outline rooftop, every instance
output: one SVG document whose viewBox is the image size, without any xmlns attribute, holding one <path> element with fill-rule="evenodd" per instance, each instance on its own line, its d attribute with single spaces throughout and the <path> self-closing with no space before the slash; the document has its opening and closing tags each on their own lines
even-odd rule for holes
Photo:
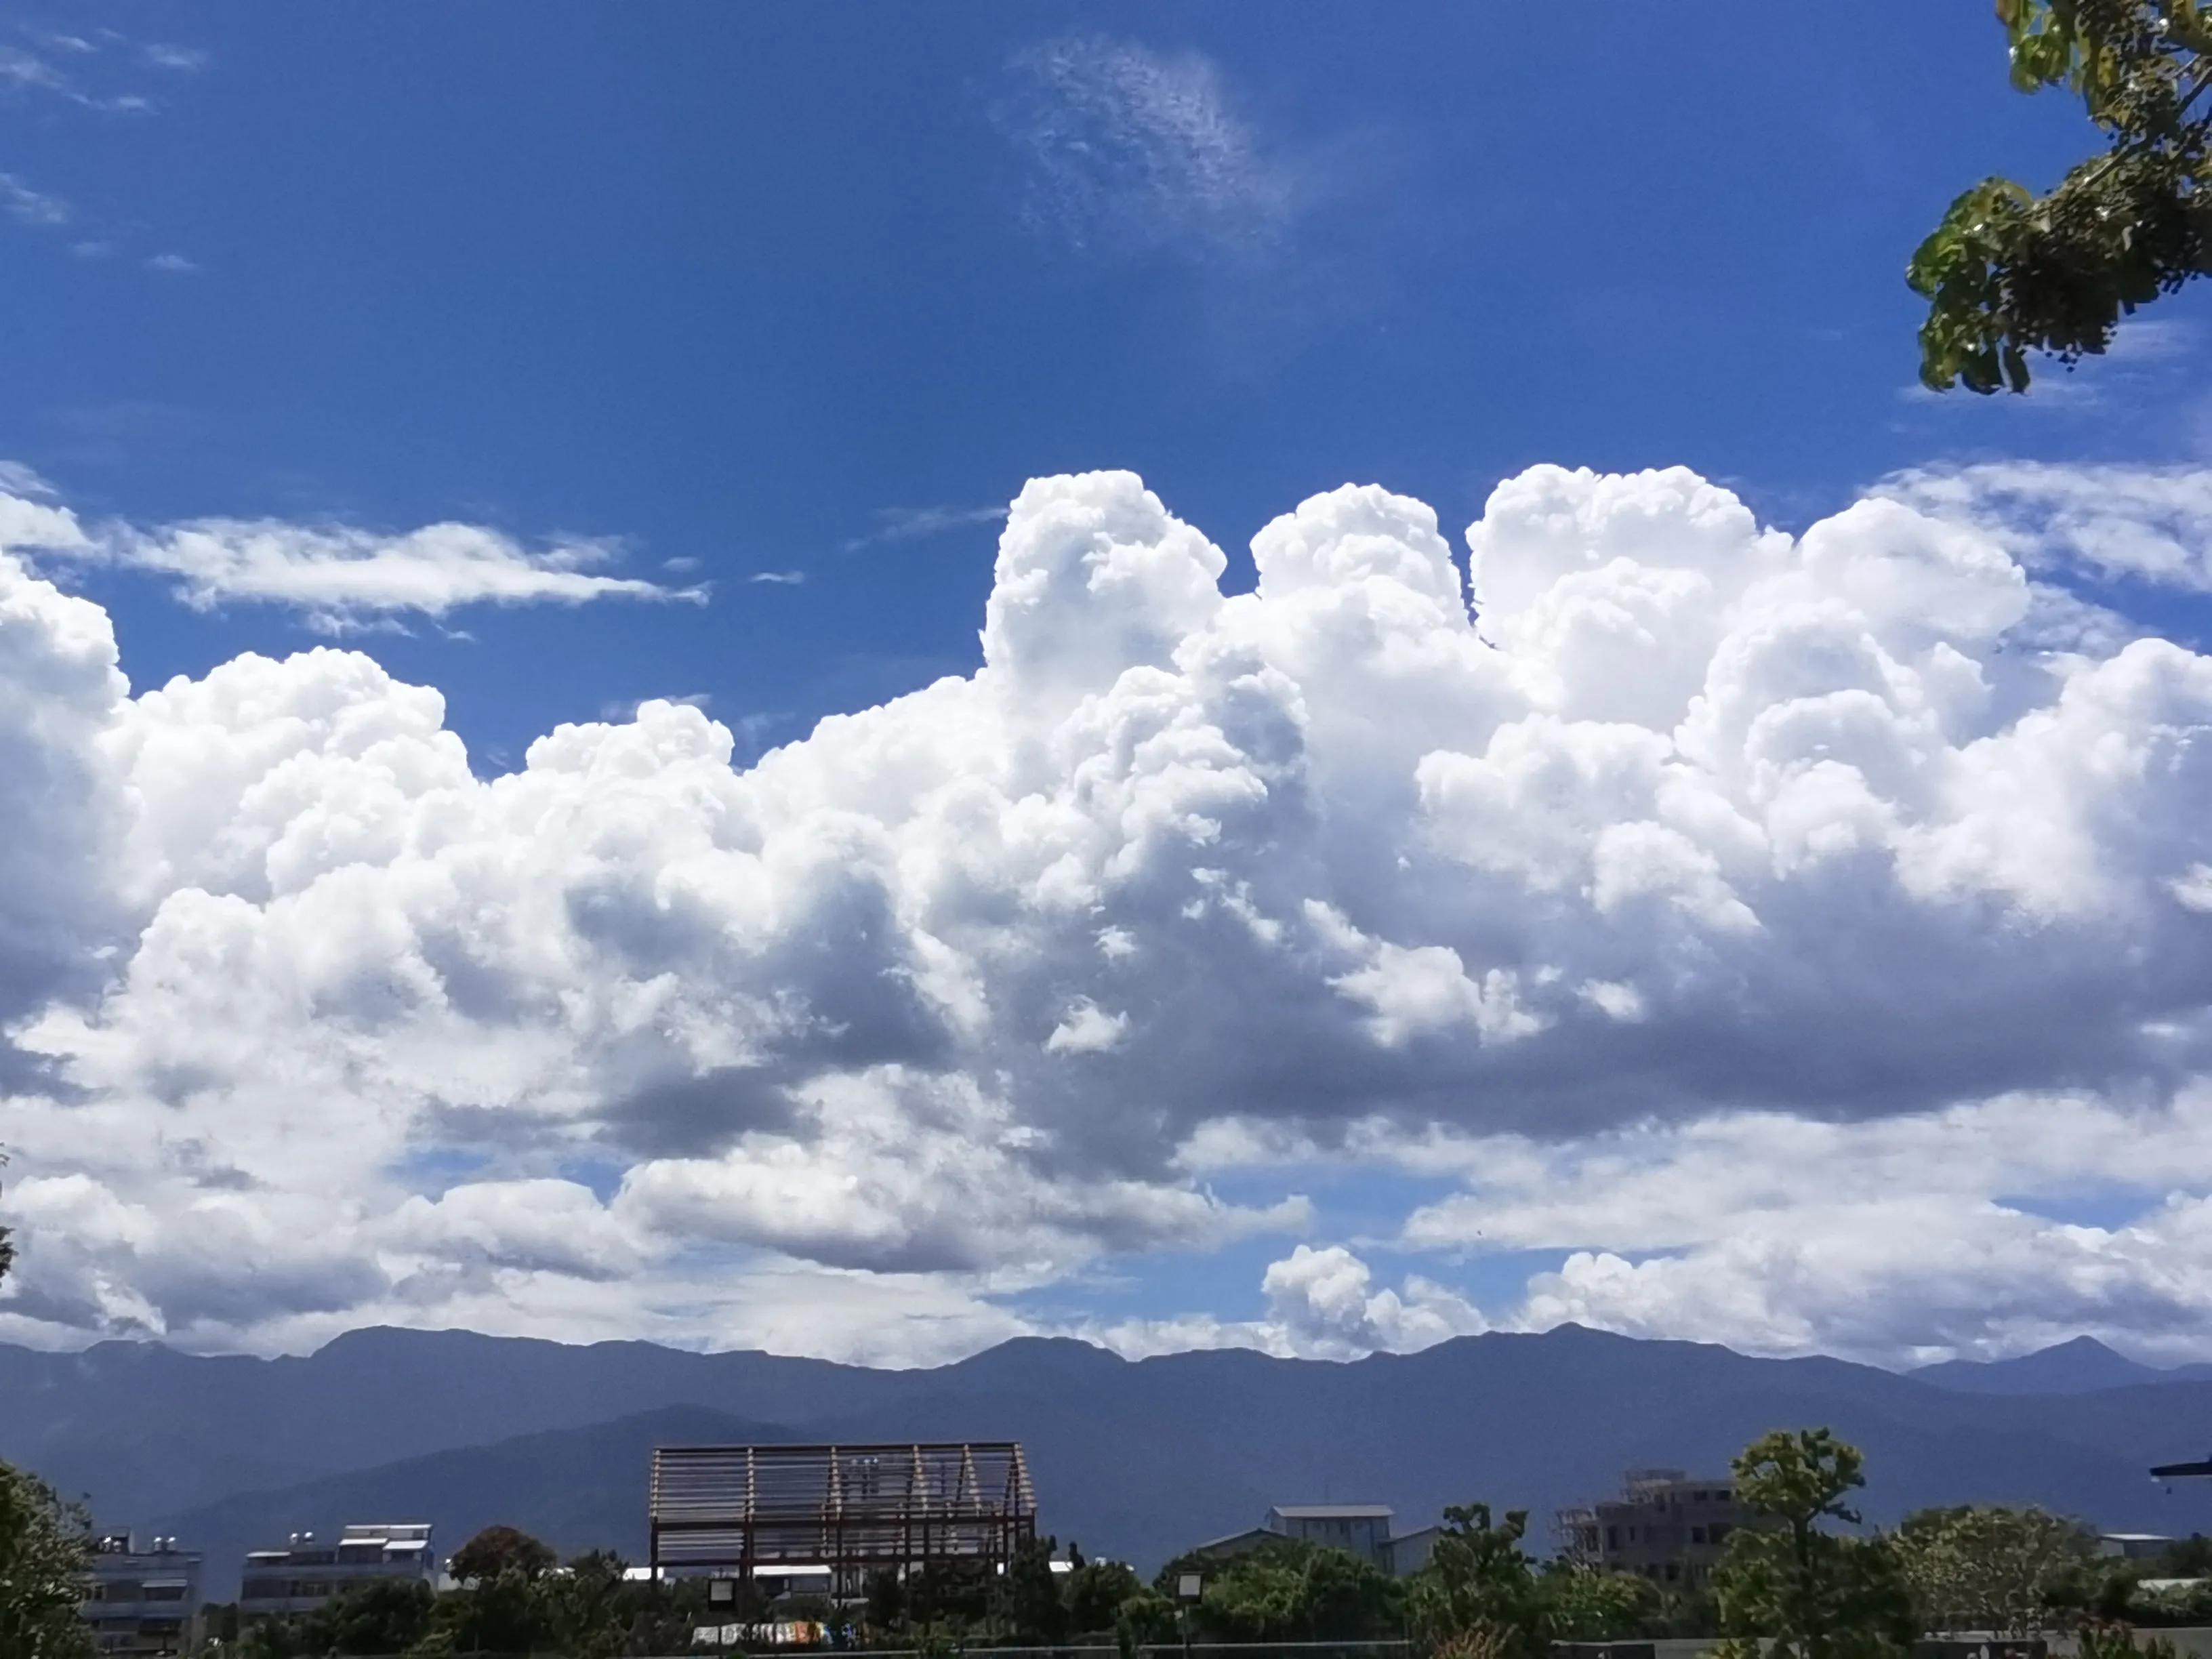
<svg viewBox="0 0 2212 1659">
<path fill-rule="evenodd" d="M 1395 1512 L 1391 1506 L 1378 1504 L 1325 1504 L 1274 1505 L 1270 1512 L 1287 1519 L 1352 1519 L 1358 1518 L 1390 1519 Z"/>
</svg>

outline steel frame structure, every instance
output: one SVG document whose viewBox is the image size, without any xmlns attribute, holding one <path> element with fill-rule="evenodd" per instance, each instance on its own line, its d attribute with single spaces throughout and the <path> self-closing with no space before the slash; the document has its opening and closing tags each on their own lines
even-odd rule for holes
<svg viewBox="0 0 2212 1659">
<path fill-rule="evenodd" d="M 937 1563 L 972 1562 L 997 1570 L 1036 1534 L 1036 1498 L 1023 1450 L 1018 1442 L 659 1447 L 653 1454 L 649 1499 L 650 1560 L 654 1570 L 702 1573 L 731 1569 L 749 1580 L 755 1568 L 781 1565 L 826 1565 L 836 1594 L 855 1594 L 870 1570 L 915 1571 Z"/>
</svg>

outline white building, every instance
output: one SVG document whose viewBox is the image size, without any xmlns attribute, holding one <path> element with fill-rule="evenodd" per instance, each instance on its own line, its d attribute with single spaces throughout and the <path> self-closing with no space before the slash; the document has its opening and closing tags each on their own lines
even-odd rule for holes
<svg viewBox="0 0 2212 1659">
<path fill-rule="evenodd" d="M 128 1534 L 99 1538 L 89 1559 L 81 1615 L 91 1632 L 95 1649 L 103 1656 L 151 1656 L 179 1655 L 197 1645 L 202 1634 L 201 1554 L 179 1549 L 174 1538 L 155 1537 L 148 1548 L 140 1549 Z"/>
<path fill-rule="evenodd" d="M 245 1559 L 238 1608 L 241 1621 L 313 1612 L 352 1585 L 370 1579 L 407 1579 L 434 1588 L 438 1569 L 428 1522 L 349 1524 L 335 1541 L 319 1540 L 313 1533 L 295 1534 L 285 1547 L 250 1551 Z"/>
<path fill-rule="evenodd" d="M 2134 1559 L 2154 1559 L 2165 1554 L 2178 1540 L 2168 1535 L 2138 1533 L 2104 1533 L 2099 1536 L 2099 1553 L 2103 1556 Z"/>
</svg>

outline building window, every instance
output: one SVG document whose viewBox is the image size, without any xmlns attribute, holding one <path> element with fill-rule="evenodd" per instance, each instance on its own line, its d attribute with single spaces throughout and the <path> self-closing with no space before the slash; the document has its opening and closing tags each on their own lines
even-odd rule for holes
<svg viewBox="0 0 2212 1659">
<path fill-rule="evenodd" d="M 1668 1563 L 1665 1568 L 1665 1577 L 1668 1583 L 1678 1582 L 1680 1575 L 1680 1566 L 1674 1563 Z"/>
<path fill-rule="evenodd" d="M 1609 1526 L 1606 1528 L 1607 1549 L 1619 1549 L 1620 1542 L 1618 1526 Z"/>
<path fill-rule="evenodd" d="M 1692 1526 L 1690 1530 L 1691 1540 L 1692 1544 L 1703 1544 L 1706 1542 L 1706 1528 L 1702 1526 Z"/>
</svg>

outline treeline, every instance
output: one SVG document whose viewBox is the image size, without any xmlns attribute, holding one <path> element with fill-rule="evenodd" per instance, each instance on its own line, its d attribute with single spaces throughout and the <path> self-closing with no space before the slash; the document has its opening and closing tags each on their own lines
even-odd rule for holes
<svg viewBox="0 0 2212 1659">
<path fill-rule="evenodd" d="M 1276 1538 L 1232 1557 L 1179 1557 L 1148 1583 L 1127 1566 L 1069 1553 L 1071 1571 L 1054 1571 L 1054 1540 L 1036 1540 L 1001 1574 L 939 1563 L 913 1576 L 875 1575 L 858 1605 L 793 1596 L 769 1602 L 750 1584 L 711 1604 L 706 1582 L 631 1580 L 615 1555 L 596 1551 L 561 1564 L 550 1548 L 510 1527 L 487 1528 L 453 1557 L 453 1591 L 393 1579 L 358 1583 L 312 1615 L 237 1626 L 234 1609 L 217 1608 L 210 1633 L 239 1659 L 329 1659 L 332 1656 L 561 1655 L 565 1659 L 619 1659 L 685 1650 L 699 1626 L 815 1623 L 831 1648 L 913 1648 L 934 1656 L 990 1646 L 1112 1644 L 1126 1652 L 1188 1636 L 1200 1643 L 1408 1639 L 1425 1659 L 1543 1659 L 1552 1643 L 1677 1636 L 1725 1638 L 1718 1659 L 1903 1659 L 1923 1632 L 2075 1633 L 2086 1659 L 2172 1654 L 2168 1644 L 2137 1641 L 2136 1626 L 2212 1623 L 2212 1585 L 2152 1589 L 2146 1581 L 2212 1579 L 2212 1540 L 2193 1537 L 2155 1561 L 2106 1559 L 2086 1528 L 2037 1509 L 1971 1506 L 1921 1511 L 1889 1533 L 1863 1528 L 1850 1499 L 1865 1480 L 1858 1451 L 1823 1428 L 1765 1435 L 1734 1460 L 1735 1494 L 1756 1522 L 1732 1531 L 1708 1584 L 1666 1586 L 1568 1559 L 1540 1560 L 1527 1549 L 1525 1512 L 1497 1515 L 1480 1503 L 1450 1510 L 1424 1570 L 1401 1580 L 1346 1552 Z M 88 1543 L 82 1514 L 32 1478 L 0 1465 L 0 1651 L 12 1659 L 90 1659 L 90 1636 L 75 1616 Z M 1200 1580 L 1195 1599 L 1177 1596 L 1188 1574 Z"/>
</svg>

